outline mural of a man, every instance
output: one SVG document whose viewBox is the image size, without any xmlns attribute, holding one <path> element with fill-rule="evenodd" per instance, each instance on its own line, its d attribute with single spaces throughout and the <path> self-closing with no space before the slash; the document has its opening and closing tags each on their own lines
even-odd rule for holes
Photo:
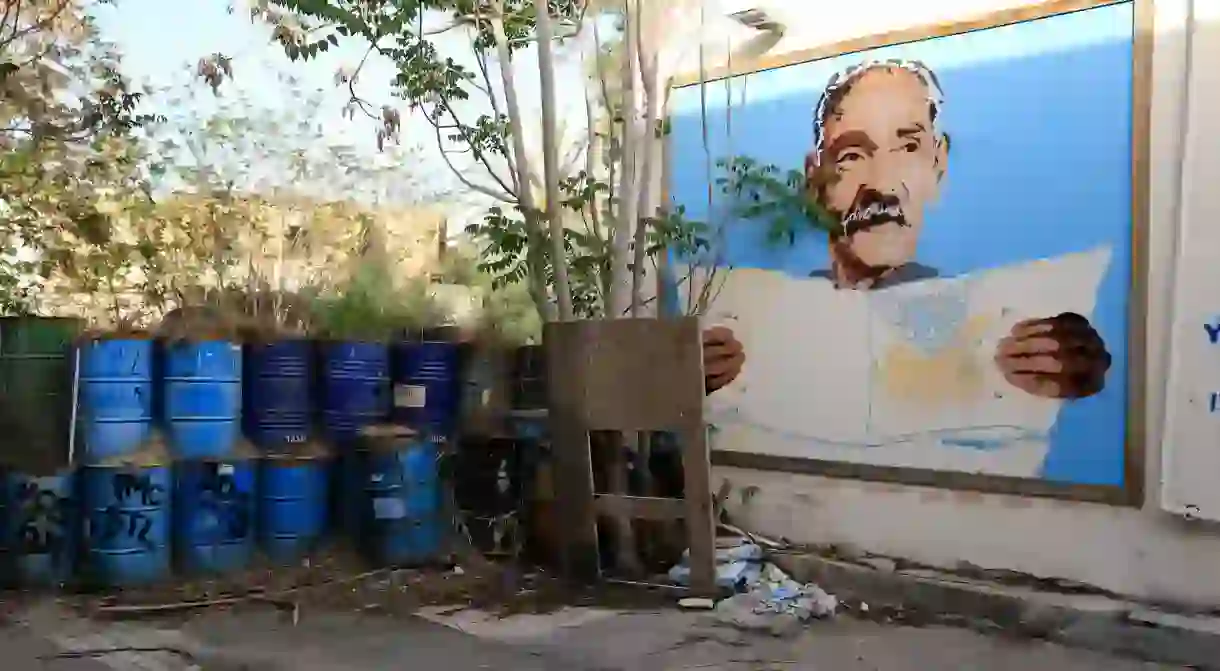
<svg viewBox="0 0 1220 671">
<path fill-rule="evenodd" d="M 893 60 L 856 65 L 832 77 L 817 104 L 814 121 L 814 148 L 806 160 L 807 187 L 812 197 L 841 221 L 841 230 L 829 240 L 831 268 L 812 275 L 829 279 L 838 289 L 877 290 L 907 282 L 936 277 L 938 271 L 916 261 L 918 242 L 925 223 L 925 208 L 936 200 L 949 163 L 950 137 L 940 129 L 943 96 L 935 74 L 920 62 Z M 1007 383 L 1034 396 L 1059 399 L 1083 398 L 1101 392 L 1112 360 L 1101 337 L 1086 318 L 1072 311 L 1052 316 L 1021 321 L 998 344 L 993 358 Z M 713 337 L 704 336 L 709 393 L 732 382 L 740 370 L 745 354 L 730 330 L 719 327 Z M 978 224 L 985 225 L 986 213 L 980 212 Z"/>
</svg>

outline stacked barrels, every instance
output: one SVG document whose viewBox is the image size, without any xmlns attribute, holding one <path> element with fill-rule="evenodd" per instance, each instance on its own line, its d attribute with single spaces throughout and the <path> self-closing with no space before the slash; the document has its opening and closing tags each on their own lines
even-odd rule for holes
<svg viewBox="0 0 1220 671">
<path fill-rule="evenodd" d="M 260 546 L 267 557 L 278 564 L 295 562 L 315 548 L 324 536 L 328 518 L 330 453 L 320 447 L 314 435 L 314 350 L 312 341 L 302 338 L 247 344 L 245 370 L 246 387 L 244 416 L 246 432 L 262 454 L 259 474 L 260 488 L 257 501 L 256 527 Z"/>
<path fill-rule="evenodd" d="M 7 462 L 0 472 L 0 573 L 6 581 L 28 584 L 59 584 L 70 574 L 73 554 L 76 548 L 77 509 L 73 504 L 75 479 L 70 469 L 62 469 L 71 449 L 72 367 L 68 351 L 81 326 L 79 320 L 5 317 L 0 323 L 0 428 L 9 442 L 4 455 Z"/>
<path fill-rule="evenodd" d="M 163 344 L 162 408 L 161 419 L 176 466 L 173 502 L 174 547 L 179 570 L 189 574 L 229 573 L 249 566 L 254 552 L 254 519 L 258 463 L 242 436 L 243 347 L 238 343 L 221 339 L 169 341 Z"/>
<path fill-rule="evenodd" d="M 361 342 L 319 342 L 295 339 L 240 344 L 226 339 L 162 340 L 136 333 L 80 337 L 81 324 L 71 320 L 39 322 L 38 338 L 0 320 L 0 380 L 9 410 L 19 381 L 42 396 L 43 406 L 62 405 L 53 415 L 63 439 L 37 449 L 65 452 L 72 467 L 36 474 L 5 467 L 0 495 L 0 576 L 26 584 L 62 584 L 74 579 L 96 586 L 129 587 L 159 582 L 178 574 L 218 574 L 244 570 L 258 553 L 276 563 L 293 563 L 319 547 L 337 508 L 341 530 L 375 563 L 410 563 L 436 558 L 446 534 L 438 463 L 449 435 L 456 431 L 457 381 L 456 345 L 436 341 L 403 346 Z M 0 415 L 0 427 L 8 430 L 17 420 Z M 54 378 L 54 385 L 38 387 L 30 382 Z M 33 375 L 31 365 L 47 369 L 40 377 Z"/>
<path fill-rule="evenodd" d="M 172 464 L 162 445 L 152 444 L 154 421 L 154 340 L 144 337 L 92 338 L 79 343 L 75 352 L 78 375 L 78 433 L 80 437 L 79 470 L 84 549 L 83 572 L 91 582 L 124 586 L 155 582 L 170 575 L 171 565 Z"/>
</svg>

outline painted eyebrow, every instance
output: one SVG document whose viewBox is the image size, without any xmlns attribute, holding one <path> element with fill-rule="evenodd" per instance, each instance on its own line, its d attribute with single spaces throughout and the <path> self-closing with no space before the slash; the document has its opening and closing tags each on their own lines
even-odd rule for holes
<svg viewBox="0 0 1220 671">
<path fill-rule="evenodd" d="M 877 150 L 878 146 L 865 132 L 858 130 L 851 130 L 845 132 L 832 140 L 825 150 L 826 154 L 832 156 L 845 149 L 850 148 L 856 148 L 871 152 Z"/>
<path fill-rule="evenodd" d="M 910 127 L 902 128 L 897 131 L 897 136 L 901 138 L 909 138 L 917 136 L 922 133 L 926 132 L 926 128 L 922 124 L 917 123 Z"/>
</svg>

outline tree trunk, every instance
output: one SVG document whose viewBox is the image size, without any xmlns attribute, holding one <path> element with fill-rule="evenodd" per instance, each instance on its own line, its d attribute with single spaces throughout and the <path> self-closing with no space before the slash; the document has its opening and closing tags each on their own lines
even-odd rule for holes
<svg viewBox="0 0 1220 671">
<path fill-rule="evenodd" d="M 609 318 L 621 318 L 629 313 L 631 306 L 631 287 L 630 252 L 634 229 L 637 223 L 639 187 L 638 174 L 638 146 L 641 133 L 638 100 L 640 92 L 636 83 L 638 68 L 638 35 L 634 27 L 638 14 L 632 0 L 626 0 L 625 51 L 622 67 L 623 108 L 621 113 L 624 127 L 621 149 L 621 176 L 617 195 L 619 204 L 614 231 L 611 260 L 611 268 L 614 280 L 612 285 Z"/>
<path fill-rule="evenodd" d="M 544 177 L 546 197 L 546 217 L 549 223 L 552 260 L 555 276 L 555 290 L 558 306 L 558 316 L 561 321 L 571 320 L 573 316 L 572 299 L 565 254 L 564 227 L 561 215 L 557 137 L 555 97 L 554 67 L 551 42 L 553 38 L 548 0 L 535 0 L 537 17 L 538 53 L 541 94 Z"/>
<path fill-rule="evenodd" d="M 638 34 L 635 26 L 640 17 L 639 7 L 635 0 L 625 0 L 626 53 L 622 68 L 623 106 L 622 114 L 624 129 L 621 147 L 621 180 L 618 189 L 618 209 L 614 224 L 611 254 L 612 284 L 607 318 L 616 319 L 626 316 L 636 303 L 631 266 L 631 244 L 638 221 L 638 197 L 639 191 L 638 146 L 641 135 L 638 98 L 640 92 L 637 83 L 638 64 L 636 54 L 638 47 Z M 607 486 L 611 494 L 628 494 L 628 459 L 634 460 L 637 455 L 637 436 L 634 432 L 614 433 L 611 454 L 607 464 Z M 643 575 L 632 519 L 624 514 L 614 516 L 617 568 L 628 576 Z"/>
<path fill-rule="evenodd" d="M 490 20 L 495 38 L 502 84 L 504 91 L 514 157 L 518 173 L 519 192 L 517 196 L 525 215 L 529 240 L 527 254 L 527 262 L 531 294 L 541 317 L 545 321 L 551 321 L 552 311 L 546 288 L 546 250 L 542 248 L 537 209 L 528 183 L 531 173 L 526 152 L 520 108 L 515 87 L 512 58 L 503 21 L 503 3 L 499 0 L 493 0 L 493 12 Z"/>
<path fill-rule="evenodd" d="M 637 57 L 644 97 L 643 130 L 638 139 L 637 150 L 639 165 L 638 221 L 634 237 L 635 244 L 632 271 L 632 315 L 637 317 L 641 306 L 648 244 L 647 237 L 648 227 L 658 214 L 660 189 L 656 183 L 657 172 L 659 172 L 657 147 L 661 141 L 658 137 L 661 129 L 661 91 L 657 80 L 659 68 L 655 29 L 643 18 L 644 10 L 641 6 L 640 11 L 641 17 L 635 28 L 637 35 Z M 663 249 L 662 256 L 668 252 Z"/>
</svg>

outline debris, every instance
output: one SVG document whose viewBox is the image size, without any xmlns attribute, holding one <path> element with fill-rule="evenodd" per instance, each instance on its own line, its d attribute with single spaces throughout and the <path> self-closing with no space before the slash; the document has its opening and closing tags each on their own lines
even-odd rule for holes
<svg viewBox="0 0 1220 671">
<path fill-rule="evenodd" d="M 96 658 L 114 654 L 139 653 L 169 653 L 180 657 L 193 664 L 196 657 L 189 652 L 180 648 L 159 646 L 155 647 L 144 647 L 127 646 L 123 647 L 117 647 L 64 651 L 59 652 L 49 655 L 42 655 L 38 658 L 46 663 L 55 660 L 80 659 Z"/>
<path fill-rule="evenodd" d="M 716 552 L 716 576 L 719 587 L 734 590 L 737 594 L 716 604 L 714 614 L 716 621 L 748 630 L 767 631 L 776 636 L 786 636 L 796 632 L 805 622 L 834 615 L 839 605 L 837 598 L 813 584 L 796 582 L 774 564 L 766 560 L 763 547 L 744 536 L 734 545 L 719 548 Z M 681 562 L 669 571 L 670 580 L 678 584 L 687 584 L 690 577 L 689 556 L 686 552 Z"/>
<path fill-rule="evenodd" d="M 693 597 L 679 599 L 678 606 L 683 609 L 692 610 L 710 610 L 714 609 L 716 604 L 714 600 L 709 598 Z"/>
<path fill-rule="evenodd" d="M 756 544 L 760 545 L 768 549 L 777 550 L 787 547 L 785 543 L 771 539 L 753 532 L 748 532 L 732 524 L 721 522 L 718 527 L 728 532 L 734 536 L 745 538 Z"/>
<path fill-rule="evenodd" d="M 155 614 L 160 614 L 211 607 L 234 605 L 246 602 L 266 603 L 281 609 L 291 609 L 293 613 L 294 625 L 298 618 L 298 603 L 277 599 L 263 595 L 247 595 L 238 597 L 150 604 L 125 604 L 97 606 L 94 610 L 95 614 L 125 617 L 138 617 Z"/>
<path fill-rule="evenodd" d="M 716 585 L 724 589 L 739 591 L 758 580 L 764 550 L 758 545 L 743 539 L 731 547 L 718 548 L 715 553 L 716 569 Z M 681 562 L 668 571 L 669 579 L 676 584 L 687 585 L 690 577 L 689 558 L 689 550 L 683 553 Z"/>
</svg>

